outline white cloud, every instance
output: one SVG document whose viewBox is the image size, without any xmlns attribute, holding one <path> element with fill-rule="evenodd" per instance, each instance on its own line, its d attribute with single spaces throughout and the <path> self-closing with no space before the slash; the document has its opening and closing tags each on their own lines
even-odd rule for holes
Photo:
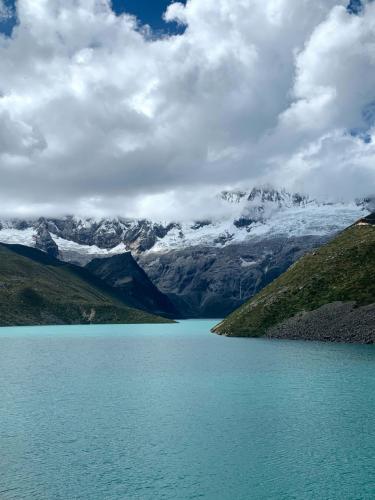
<svg viewBox="0 0 375 500">
<path fill-rule="evenodd" d="M 168 7 L 165 19 L 186 24 L 185 34 L 156 40 L 141 31 L 135 18 L 127 15 L 116 17 L 105 0 L 18 0 L 19 25 L 15 28 L 11 39 L 0 39 L 0 176 L 0 210 L 15 210 L 20 206 L 31 212 L 101 211 L 124 214 L 132 211 L 151 216 L 153 201 L 158 204 L 158 213 L 172 214 L 176 199 L 199 192 L 198 200 L 223 187 L 269 181 L 297 188 L 310 188 L 318 195 L 327 195 L 327 182 L 339 175 L 340 181 L 328 194 L 339 197 L 364 196 L 374 180 L 373 146 L 348 134 L 348 130 L 372 130 L 370 103 L 375 101 L 374 41 L 375 5 L 369 5 L 362 16 L 348 15 L 343 0 L 189 0 L 186 6 L 177 2 Z M 185 203 L 188 211 L 193 211 L 191 204 Z"/>
<path fill-rule="evenodd" d="M 12 17 L 12 9 L 7 6 L 4 1 L 5 0 L 0 0 L 0 22 L 9 18 Z"/>
<path fill-rule="evenodd" d="M 176 21 L 179 24 L 184 25 L 188 24 L 188 20 L 186 15 L 187 9 L 185 9 L 185 5 L 183 3 L 179 2 L 174 2 L 169 5 L 164 15 L 164 20 L 168 22 Z"/>
</svg>

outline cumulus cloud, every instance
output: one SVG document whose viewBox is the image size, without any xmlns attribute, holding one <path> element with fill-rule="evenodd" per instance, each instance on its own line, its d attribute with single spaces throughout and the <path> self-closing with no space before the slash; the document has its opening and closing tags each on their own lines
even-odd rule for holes
<svg viewBox="0 0 375 500">
<path fill-rule="evenodd" d="M 0 211 L 20 213 L 63 213 L 70 212 L 152 216 L 155 211 L 167 218 L 173 217 L 176 211 L 194 213 L 194 206 L 220 189 L 269 182 L 331 198 L 348 198 L 365 195 L 375 188 L 375 155 L 373 143 L 375 116 L 375 59 L 374 54 L 375 4 L 370 4 L 357 16 L 346 10 L 347 0 L 189 0 L 186 5 L 177 2 L 170 5 L 164 16 L 166 21 L 176 21 L 187 26 L 184 34 L 156 39 L 131 15 L 114 15 L 108 0 L 18 0 L 17 11 L 19 22 L 10 39 L 0 36 Z"/>
</svg>

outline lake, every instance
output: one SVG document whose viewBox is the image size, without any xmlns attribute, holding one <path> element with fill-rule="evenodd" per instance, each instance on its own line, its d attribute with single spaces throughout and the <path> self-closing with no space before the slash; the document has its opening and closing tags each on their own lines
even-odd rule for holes
<svg viewBox="0 0 375 500">
<path fill-rule="evenodd" d="M 80 499 L 97 500 L 130 499 L 368 499 L 375 497 L 375 347 L 273 340 L 224 338 L 208 333 L 215 322 L 195 320 L 169 325 L 41 327 L 0 329 L 0 500 L 19 499 Z"/>
</svg>

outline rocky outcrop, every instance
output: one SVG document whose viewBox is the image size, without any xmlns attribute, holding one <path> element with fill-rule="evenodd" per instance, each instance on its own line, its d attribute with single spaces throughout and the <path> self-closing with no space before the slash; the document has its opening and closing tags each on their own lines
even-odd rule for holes
<svg viewBox="0 0 375 500">
<path fill-rule="evenodd" d="M 371 304 L 363 307 L 357 307 L 355 302 L 335 302 L 323 306 L 315 310 L 308 312 L 302 312 L 271 328 L 267 331 L 265 336 L 271 338 L 299 340 L 308 340 L 370 344 L 375 343 L 375 304 Z"/>
<path fill-rule="evenodd" d="M 365 217 L 364 217 L 357 221 L 355 225 L 375 225 L 375 213 L 373 213 Z"/>
<path fill-rule="evenodd" d="M 118 218 L 97 220 L 93 219 L 81 219 L 73 217 L 65 217 L 58 219 L 49 219 L 47 227 L 49 231 L 58 236 L 67 240 L 72 241 L 81 245 L 96 246 L 102 249 L 111 249 L 122 243 L 130 250 L 138 252 L 143 252 L 148 250 L 154 246 L 158 238 L 164 238 L 169 231 L 177 226 L 173 223 L 163 224 L 150 221 L 145 219 L 135 220 L 131 220 L 119 217 Z"/>
<path fill-rule="evenodd" d="M 42 222 L 38 228 L 36 233 L 35 240 L 35 246 L 36 248 L 45 252 L 52 257 L 57 258 L 59 255 L 59 250 L 57 245 L 53 239 L 47 228 L 46 223 Z"/>
</svg>

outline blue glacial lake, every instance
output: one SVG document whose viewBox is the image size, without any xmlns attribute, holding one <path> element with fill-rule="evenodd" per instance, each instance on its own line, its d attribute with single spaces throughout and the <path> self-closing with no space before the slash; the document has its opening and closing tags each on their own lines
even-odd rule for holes
<svg viewBox="0 0 375 500">
<path fill-rule="evenodd" d="M 304 342 L 222 338 L 209 333 L 213 321 L 186 321 L 175 325 L 101 326 L 23 328 L 0 328 L 0 500 L 27 499 L 50 500 L 175 499 L 371 499 L 375 498 L 375 348 L 371 346 L 340 345 Z"/>
</svg>

